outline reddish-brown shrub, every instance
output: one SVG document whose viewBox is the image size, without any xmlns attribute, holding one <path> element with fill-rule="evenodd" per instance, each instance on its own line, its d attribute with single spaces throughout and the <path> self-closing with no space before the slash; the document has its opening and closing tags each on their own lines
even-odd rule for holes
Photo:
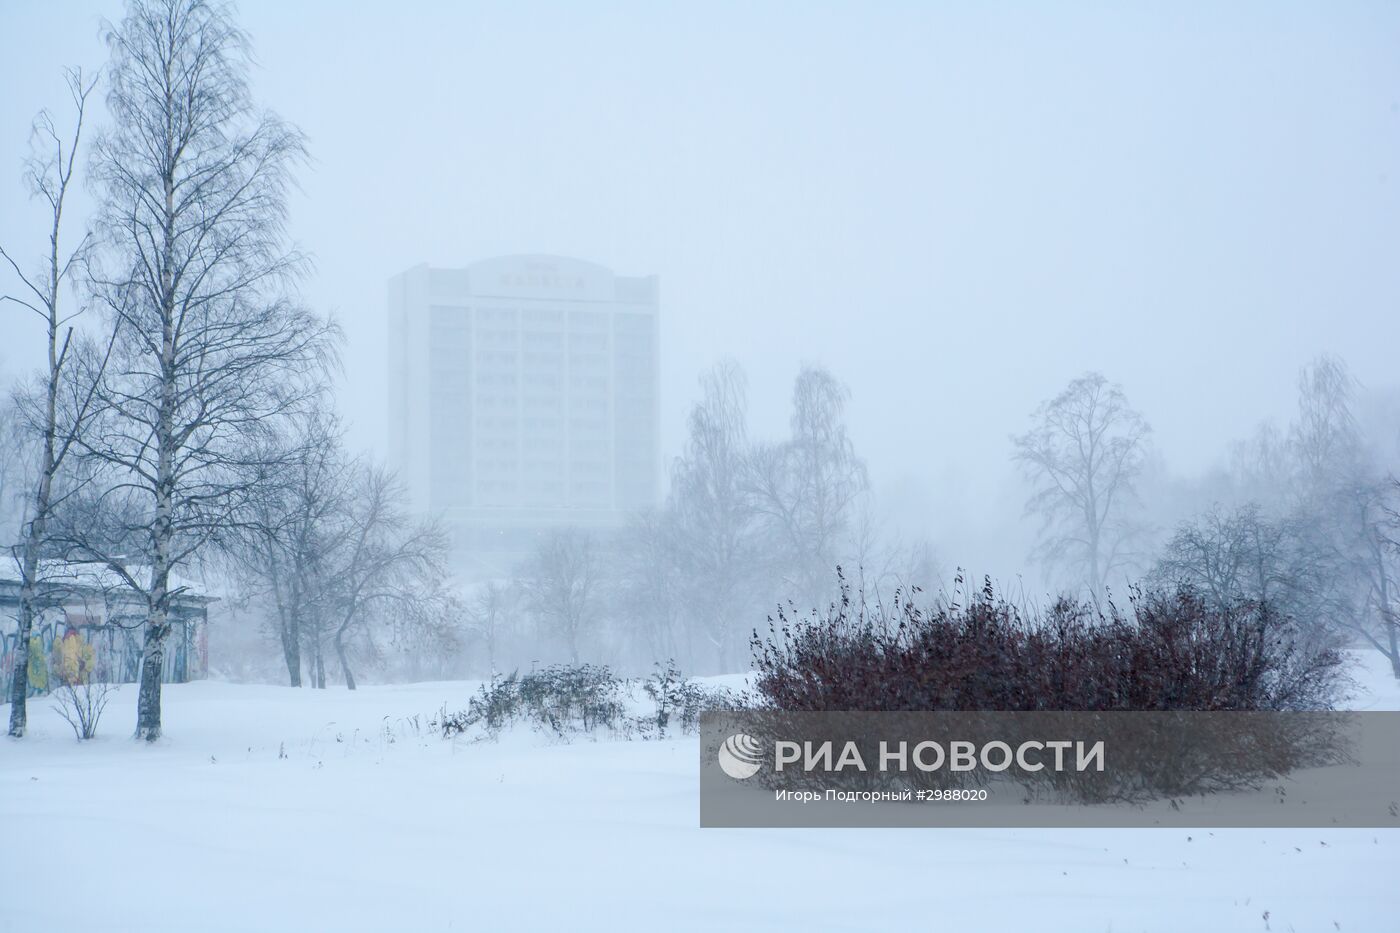
<svg viewBox="0 0 1400 933">
<path fill-rule="evenodd" d="M 1133 594 L 1130 614 L 1063 597 L 1042 613 L 1024 611 L 996 593 L 989 582 L 968 597 L 919 606 L 917 594 L 896 597 L 893 607 L 872 607 L 842 579 L 840 600 L 823 613 L 802 617 L 781 608 L 764 638 L 755 631 L 752 644 L 757 672 L 756 691 L 762 704 L 786 711 L 863 710 L 1083 710 L 1330 710 L 1342 687 L 1342 657 L 1338 645 L 1317 630 L 1256 603 L 1215 604 L 1189 588 Z"/>
</svg>

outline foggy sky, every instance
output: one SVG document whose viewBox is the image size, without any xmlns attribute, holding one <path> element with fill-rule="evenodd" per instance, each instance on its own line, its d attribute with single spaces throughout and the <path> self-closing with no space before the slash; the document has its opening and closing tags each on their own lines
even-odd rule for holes
<svg viewBox="0 0 1400 933">
<path fill-rule="evenodd" d="M 257 100 L 305 129 L 315 161 L 301 172 L 289 229 L 318 265 L 304 298 L 339 317 L 348 337 L 340 402 L 360 446 L 385 446 L 385 280 L 419 261 L 450 267 L 502 253 L 539 252 L 581 257 L 625 274 L 661 276 L 662 456 L 678 454 L 699 371 L 728 354 L 748 371 L 754 433 L 774 436 L 785 428 L 790 383 L 801 361 L 823 362 L 852 388 L 852 433 L 879 489 L 905 495 L 948 561 L 974 564 L 1005 557 L 997 541 L 1020 506 L 1007 441 L 1037 404 L 1087 368 L 1102 369 L 1149 419 L 1168 466 L 1185 474 L 1208 468 L 1262 417 L 1288 418 L 1298 368 L 1321 350 L 1341 354 L 1370 387 L 1400 383 L 1400 4 L 1175 4 L 1132 10 L 1097 4 L 975 9 L 966 4 L 394 4 L 243 0 L 239 19 L 255 42 Z M 61 66 L 105 64 L 98 18 L 121 18 L 121 2 L 0 0 L 0 243 L 25 256 L 42 250 L 42 211 L 25 199 L 18 176 L 33 112 L 50 105 L 67 125 Z M 5 379 L 41 363 L 41 332 L 9 309 L 0 320 Z"/>
</svg>

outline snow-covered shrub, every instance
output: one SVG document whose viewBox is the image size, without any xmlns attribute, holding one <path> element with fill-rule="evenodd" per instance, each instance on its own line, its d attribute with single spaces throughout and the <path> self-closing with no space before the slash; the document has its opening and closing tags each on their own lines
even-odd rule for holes
<svg viewBox="0 0 1400 933">
<path fill-rule="evenodd" d="M 623 702 L 624 684 L 607 666 L 583 664 L 579 665 L 553 665 L 521 678 L 519 689 L 520 697 L 533 718 L 562 735 L 572 731 L 591 732 L 599 728 L 616 728 L 626 717 L 626 707 Z"/>
<path fill-rule="evenodd" d="M 516 723 L 528 724 L 559 736 L 608 732 L 629 736 L 664 737 L 671 726 L 686 732 L 695 731 L 702 711 L 738 706 L 738 699 L 727 689 L 706 687 L 685 678 L 671 661 L 643 682 L 630 681 L 616 677 L 608 667 L 595 665 L 555 665 L 524 674 L 518 672 L 486 682 L 469 701 L 467 709 L 455 712 L 441 711 L 436 722 L 441 735 L 448 738 L 469 733 L 474 727 L 490 734 Z M 636 696 L 638 685 L 656 708 L 651 715 L 632 716 L 628 701 Z"/>
<path fill-rule="evenodd" d="M 625 684 L 605 666 L 585 665 L 555 665 L 525 674 L 516 673 L 495 678 L 482 686 L 465 711 L 443 716 L 441 730 L 445 736 L 463 733 L 477 724 L 492 732 L 515 722 L 526 722 L 549 730 L 560 736 L 622 727 L 628 717 L 623 698 Z"/>
<path fill-rule="evenodd" d="M 655 714 L 650 723 L 662 738 L 673 723 L 683 732 L 692 732 L 697 729 L 700 716 L 705 711 L 729 708 L 739 705 L 739 698 L 723 687 L 706 687 L 684 677 L 673 660 L 668 660 L 664 667 L 658 661 L 656 672 L 643 683 L 643 690 L 655 705 Z"/>
</svg>

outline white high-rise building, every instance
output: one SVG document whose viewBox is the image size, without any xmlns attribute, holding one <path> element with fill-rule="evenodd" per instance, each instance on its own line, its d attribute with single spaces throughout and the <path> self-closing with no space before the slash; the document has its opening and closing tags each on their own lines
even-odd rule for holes
<svg viewBox="0 0 1400 933">
<path fill-rule="evenodd" d="M 659 489 L 657 277 L 621 277 L 596 264 L 561 257 L 525 255 L 484 260 L 456 270 L 416 266 L 389 281 L 389 411 L 391 452 L 419 513 L 441 516 L 450 529 L 461 567 L 473 575 L 505 573 L 547 529 L 569 526 L 600 530 L 619 526 L 629 513 L 656 504 Z"/>
</svg>

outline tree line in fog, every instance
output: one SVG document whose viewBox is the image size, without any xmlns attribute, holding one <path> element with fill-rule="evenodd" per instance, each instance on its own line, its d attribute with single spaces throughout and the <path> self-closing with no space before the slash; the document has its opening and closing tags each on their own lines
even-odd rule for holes
<svg viewBox="0 0 1400 933">
<path fill-rule="evenodd" d="M 378 463 L 347 448 L 332 394 L 341 337 L 333 322 L 298 298 L 309 263 L 286 239 L 287 191 L 307 153 L 301 132 L 255 104 L 248 89 L 248 42 L 223 5 L 196 0 L 131 0 L 125 19 L 105 29 L 111 58 L 102 78 L 108 121 L 87 141 L 84 123 L 97 82 L 80 72 L 69 73 L 70 107 L 37 118 L 26 182 L 48 217 L 31 244 L 0 244 L 13 287 L 3 293 L 8 313 L 33 314 L 44 326 L 43 365 L 3 409 L 0 496 L 21 593 L 9 732 L 24 734 L 30 628 L 54 600 L 46 569 L 63 560 L 99 566 L 139 600 L 142 647 L 137 735 L 160 736 L 160 675 L 173 602 L 197 576 L 226 594 L 225 643 L 248 642 L 217 663 L 320 688 L 370 671 L 381 677 L 467 676 L 555 661 L 597 661 L 635 670 L 671 658 L 693 673 L 748 669 L 750 636 L 778 606 L 815 610 L 842 594 L 836 568 L 864 599 L 948 598 L 934 549 L 956 561 L 958 544 L 931 527 L 916 541 L 891 534 L 847 425 L 848 387 L 821 365 L 804 366 L 793 384 L 787 432 L 776 440 L 750 434 L 745 374 L 729 361 L 703 374 L 664 503 L 608 534 L 564 528 L 545 536 L 510 577 L 468 585 L 452 578 L 449 539 L 431 516 L 413 516 L 399 482 Z M 1103 374 L 1084 374 L 1037 408 L 1009 448 L 1030 489 L 1024 512 L 1039 536 L 1028 560 L 1044 570 L 1046 591 L 1069 589 L 1102 601 L 1126 598 L 1130 587 L 1187 584 L 1214 599 L 1258 601 L 1387 654 L 1400 677 L 1395 588 L 1400 566 L 1396 405 L 1360 388 L 1340 360 L 1322 356 L 1301 371 L 1296 414 L 1286 427 L 1264 426 L 1229 452 L 1228 467 L 1197 481 L 1170 478 L 1159 466 L 1146 416 Z M 80 177 L 97 199 L 91 224 L 74 232 L 64 210 Z"/>
<path fill-rule="evenodd" d="M 805 366 L 794 382 L 788 436 L 775 441 L 749 437 L 744 375 L 727 361 L 706 373 L 690 416 L 685 449 L 672 465 L 667 502 L 608 536 L 563 529 L 547 537 L 510 579 L 485 584 L 466 600 L 464 634 L 484 672 L 535 662 L 598 659 L 630 668 L 673 657 L 693 672 L 748 669 L 750 636 L 780 607 L 800 613 L 825 607 L 841 593 L 837 569 L 863 598 L 891 602 L 896 592 L 937 602 L 953 600 L 951 571 L 935 554 L 953 554 L 957 543 L 938 539 L 936 527 L 917 542 L 891 537 L 845 423 L 848 389 L 824 367 Z M 1184 585 L 1221 604 L 1258 602 L 1327 633 L 1383 652 L 1400 677 L 1395 582 L 1400 569 L 1400 488 L 1394 471 L 1400 449 L 1400 404 L 1362 390 L 1341 360 L 1323 355 L 1299 372 L 1296 416 L 1283 428 L 1267 423 L 1228 450 L 1223 467 L 1191 481 L 1169 476 L 1161 467 L 1146 417 L 1132 407 L 1123 389 L 1097 372 L 1077 378 L 1031 413 L 1029 429 L 1012 438 L 1010 455 L 1029 487 L 1023 514 L 1038 536 L 1026 562 L 1038 568 L 1047 599 L 1062 591 L 1104 602 L 1125 602 L 1142 589 L 1173 590 Z"/>
</svg>

